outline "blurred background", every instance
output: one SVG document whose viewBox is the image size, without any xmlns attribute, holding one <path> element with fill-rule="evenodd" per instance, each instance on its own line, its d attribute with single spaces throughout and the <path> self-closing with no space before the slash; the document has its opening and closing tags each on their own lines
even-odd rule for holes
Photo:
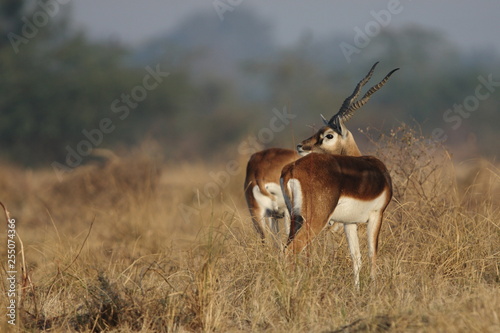
<svg viewBox="0 0 500 333">
<path fill-rule="evenodd" d="M 54 162 L 76 165 L 96 148 L 125 149 L 152 141 L 167 159 L 200 160 L 231 159 L 241 153 L 242 144 L 252 142 L 264 147 L 279 146 L 291 148 L 321 125 L 320 114 L 331 116 L 375 61 L 381 61 L 370 84 L 378 82 L 390 69 L 402 68 L 347 125 L 358 140 L 363 143 L 363 135 L 357 130 L 371 127 L 386 133 L 401 121 L 419 124 L 423 133 L 444 141 L 459 160 L 483 155 L 494 159 L 498 153 L 500 113 L 500 41 L 498 37 L 500 8 L 496 1 L 336 1 L 279 1 L 211 0 L 205 1 L 99 0 L 0 0 L 0 159 L 28 166 L 49 168 Z M 296 116 L 271 136 L 263 137 L 277 111 L 283 112 Z"/>
</svg>

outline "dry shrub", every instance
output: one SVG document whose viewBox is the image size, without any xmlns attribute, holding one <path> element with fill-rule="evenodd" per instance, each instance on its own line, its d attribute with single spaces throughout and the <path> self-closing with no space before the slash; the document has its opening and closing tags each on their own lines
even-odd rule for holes
<svg viewBox="0 0 500 333">
<path fill-rule="evenodd" d="M 100 237 L 106 241 L 106 246 L 110 252 L 128 251 L 125 248 L 136 242 L 138 238 L 149 232 L 151 216 L 157 202 L 158 190 L 161 174 L 161 168 L 156 159 L 140 150 L 136 150 L 119 158 L 108 160 L 100 164 L 91 164 L 80 167 L 65 175 L 61 181 L 53 181 L 40 199 L 43 203 L 42 214 L 51 218 L 51 224 L 55 224 L 59 232 L 70 232 L 80 227 L 81 232 L 85 232 L 92 221 L 96 220 L 94 232 L 99 233 Z M 153 248 L 158 243 L 149 243 Z"/>
<path fill-rule="evenodd" d="M 372 140 L 376 148 L 374 154 L 383 160 L 390 170 L 394 189 L 394 199 L 388 210 L 386 220 L 390 234 L 385 236 L 401 240 L 394 244 L 404 255 L 399 264 L 391 267 L 403 272 L 401 265 L 408 266 L 410 273 L 409 277 L 422 276 L 427 278 L 450 281 L 456 286 L 463 286 L 472 283 L 500 283 L 498 252 L 500 232 L 498 227 L 499 217 L 498 197 L 488 190 L 483 192 L 460 188 L 457 184 L 454 167 L 450 155 L 443 146 L 422 135 L 418 129 L 402 124 L 387 136 L 383 135 L 377 140 Z M 496 188 L 499 184 L 499 178 L 489 177 L 489 188 Z M 471 189 L 479 185 L 475 182 L 471 182 Z"/>
<path fill-rule="evenodd" d="M 20 169 L 13 165 L 7 163 L 3 163 L 0 168 L 0 196 L 3 198 L 9 198 L 9 204 L 12 209 L 18 210 L 22 205 L 23 200 L 27 192 L 27 188 L 29 187 L 29 183 L 27 178 L 26 171 Z"/>
<path fill-rule="evenodd" d="M 0 198 L 10 209 L 13 213 L 13 218 L 20 216 L 33 218 L 33 205 L 37 205 L 41 191 L 47 184 L 53 184 L 54 181 L 53 172 L 45 170 L 39 170 L 23 169 L 11 164 L 0 162 Z"/>
<path fill-rule="evenodd" d="M 375 148 L 372 153 L 385 163 L 391 174 L 393 185 L 393 201 L 400 205 L 405 205 L 406 211 L 410 206 L 416 211 L 427 214 L 441 214 L 448 208 L 457 204 L 457 197 L 453 167 L 450 155 L 440 143 L 424 136 L 418 127 L 412 127 L 403 123 L 399 127 L 392 129 L 388 135 L 378 133 L 376 140 L 373 131 L 368 131 L 367 136 Z"/>
<path fill-rule="evenodd" d="M 114 207 L 125 210 L 132 200 L 138 202 L 145 202 L 151 199 L 151 195 L 155 193 L 160 176 L 160 170 L 154 160 L 147 155 L 137 152 L 122 158 L 117 157 L 99 164 L 91 164 L 76 169 L 63 177 L 61 181 L 54 184 L 50 191 L 50 201 L 72 206 L 79 205 L 90 207 Z"/>
<path fill-rule="evenodd" d="M 456 173 L 458 188 L 460 193 L 463 193 L 463 203 L 471 207 L 483 204 L 486 200 L 490 204 L 499 206 L 500 200 L 500 169 L 493 162 L 483 158 L 476 158 L 460 162 L 456 167 Z"/>
</svg>

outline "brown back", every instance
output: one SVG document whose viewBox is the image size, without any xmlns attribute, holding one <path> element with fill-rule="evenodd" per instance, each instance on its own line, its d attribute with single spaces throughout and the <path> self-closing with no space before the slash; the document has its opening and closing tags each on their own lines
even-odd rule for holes
<svg viewBox="0 0 500 333">
<path fill-rule="evenodd" d="M 369 200 L 379 195 L 384 189 L 388 187 L 392 195 L 392 186 L 390 176 L 384 164 L 376 158 L 371 156 L 362 156 L 356 157 L 352 156 L 334 155 L 312 153 L 294 162 L 289 164 L 283 169 L 282 176 L 285 184 L 292 178 L 297 178 L 301 180 L 302 186 L 317 188 L 321 188 L 327 195 L 332 191 L 336 191 L 341 190 L 341 195 L 363 200 Z"/>
</svg>

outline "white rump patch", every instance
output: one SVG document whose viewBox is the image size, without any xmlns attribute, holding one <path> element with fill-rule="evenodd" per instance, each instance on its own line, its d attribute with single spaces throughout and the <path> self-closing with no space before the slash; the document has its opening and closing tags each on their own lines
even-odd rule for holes
<svg viewBox="0 0 500 333">
<path fill-rule="evenodd" d="M 274 196 L 273 205 L 273 211 L 276 211 L 280 213 L 283 213 L 285 209 L 285 203 L 281 188 L 278 184 L 274 183 L 267 183 L 266 182 L 265 187 L 268 192 Z"/>
<path fill-rule="evenodd" d="M 380 211 L 384 206 L 387 199 L 387 192 L 385 191 L 375 199 L 366 201 L 349 197 L 341 197 L 333 213 L 329 218 L 330 222 L 332 220 L 336 222 L 345 223 L 367 223 L 372 213 Z"/>
<path fill-rule="evenodd" d="M 262 193 L 258 185 L 255 185 L 252 189 L 253 195 L 259 206 L 264 212 L 272 212 L 280 214 L 285 214 L 285 201 L 279 185 L 275 183 L 266 183 L 264 186 L 271 196 Z"/>
<path fill-rule="evenodd" d="M 262 210 L 264 212 L 268 210 L 273 210 L 275 204 L 274 204 L 272 199 L 268 196 L 263 194 L 260 190 L 259 186 L 255 185 L 252 190 L 253 194 L 254 197 L 258 204 L 258 205 Z"/>
<path fill-rule="evenodd" d="M 291 197 L 286 196 L 285 198 L 286 204 L 290 211 L 296 216 L 301 215 L 301 211 L 303 198 L 302 191 L 300 183 L 298 179 L 291 178 L 286 185 L 289 193 L 290 193 Z"/>
</svg>

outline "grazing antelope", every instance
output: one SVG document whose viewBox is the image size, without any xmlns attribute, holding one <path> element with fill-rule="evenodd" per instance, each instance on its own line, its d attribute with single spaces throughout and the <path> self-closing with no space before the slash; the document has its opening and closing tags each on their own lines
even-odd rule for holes
<svg viewBox="0 0 500 333">
<path fill-rule="evenodd" d="M 350 131 L 343 127 L 345 131 L 344 136 L 338 135 L 328 124 L 309 138 L 301 142 L 297 147 L 298 154 L 293 150 L 277 148 L 271 148 L 256 153 L 252 155 L 247 165 L 246 178 L 244 184 L 245 197 L 247 202 L 254 226 L 264 240 L 266 229 L 272 231 L 276 237 L 279 230 L 278 218 L 284 218 L 285 233 L 289 234 L 289 228 L 290 220 L 281 189 L 279 184 L 281 172 L 284 166 L 311 152 L 319 152 L 332 154 L 360 156 L 361 154 Z M 348 115 L 343 118 L 345 122 L 351 117 L 354 111 L 364 105 L 368 101 L 369 97 L 361 104 L 353 105 Z M 376 63 L 369 73 L 358 85 L 364 85 L 369 79 L 373 73 Z M 385 82 L 381 82 L 381 86 L 375 89 L 370 95 L 380 88 Z"/>
<path fill-rule="evenodd" d="M 381 88 L 397 69 L 392 71 L 379 83 L 370 89 L 360 100 L 356 101 L 362 88 L 371 77 L 377 63 L 375 63 L 365 78 L 359 82 L 351 96 L 346 99 L 338 112 L 316 134 L 316 144 L 310 147 L 298 145 L 298 150 L 310 154 L 284 167 L 280 181 L 285 200 L 291 219 L 291 224 L 287 247 L 287 252 L 300 253 L 324 227 L 333 221 L 343 224 L 353 264 L 355 286 L 359 290 L 359 272 L 361 265 L 361 257 L 357 229 L 358 223 L 367 223 L 368 247 L 371 260 L 371 278 L 375 278 L 376 267 L 375 265 L 379 234 L 384 212 L 392 197 L 392 186 L 390 176 L 384 164 L 374 157 L 362 156 L 354 141 L 346 141 L 352 136 L 343 123 L 352 116 L 352 114 L 369 100 L 371 95 Z M 336 142 L 350 142 L 350 145 L 343 144 L 340 149 L 344 154 L 334 153 L 339 149 Z"/>
</svg>

